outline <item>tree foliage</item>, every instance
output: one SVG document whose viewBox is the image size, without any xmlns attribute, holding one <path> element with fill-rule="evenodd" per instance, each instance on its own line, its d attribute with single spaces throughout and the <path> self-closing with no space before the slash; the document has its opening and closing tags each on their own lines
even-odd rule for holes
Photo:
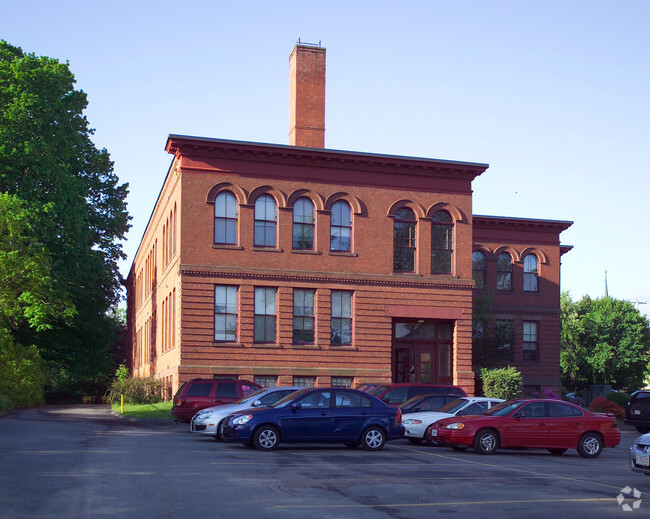
<svg viewBox="0 0 650 519">
<path fill-rule="evenodd" d="M 114 368 L 107 354 L 119 326 L 108 310 L 119 302 L 122 288 L 117 262 L 124 257 L 121 243 L 129 227 L 126 205 L 127 184 L 120 184 L 106 149 L 97 149 L 91 139 L 93 133 L 83 112 L 87 105 L 86 93 L 74 89 L 75 79 L 68 66 L 55 59 L 28 54 L 4 41 L 0 41 L 0 192 L 9 195 L 0 207 L 0 221 L 14 229 L 14 237 L 3 241 L 0 248 L 10 260 L 0 274 L 10 280 L 13 274 L 27 282 L 23 291 L 18 283 L 1 294 L 7 297 L 18 294 L 3 316 L 17 344 L 35 344 L 47 363 L 48 383 L 51 388 L 92 386 L 101 380 L 108 381 Z M 23 251 L 26 259 L 17 260 Z"/>
<path fill-rule="evenodd" d="M 563 374 L 563 383 L 567 388 L 575 390 L 594 384 L 606 384 L 630 392 L 643 386 L 650 358 L 650 323 L 630 302 L 607 297 L 592 300 L 588 295 L 577 302 L 572 301 L 569 294 L 565 292 L 561 297 L 562 332 L 560 361 Z"/>
</svg>

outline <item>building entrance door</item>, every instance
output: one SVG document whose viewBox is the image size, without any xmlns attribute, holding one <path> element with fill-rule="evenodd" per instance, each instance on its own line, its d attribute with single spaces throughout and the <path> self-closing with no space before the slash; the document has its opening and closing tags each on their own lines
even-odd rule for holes
<svg viewBox="0 0 650 519">
<path fill-rule="evenodd" d="M 392 365 L 393 381 L 398 382 L 431 383 L 453 383 L 452 366 L 451 367 L 453 338 L 452 334 L 453 324 L 449 322 L 442 322 L 434 321 L 426 322 L 421 320 L 415 321 L 398 320 L 394 322 L 393 331 L 393 360 Z"/>
</svg>

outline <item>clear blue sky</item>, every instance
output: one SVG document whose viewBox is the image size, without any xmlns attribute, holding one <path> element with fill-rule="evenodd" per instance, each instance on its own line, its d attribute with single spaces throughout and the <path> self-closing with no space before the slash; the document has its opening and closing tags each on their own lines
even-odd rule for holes
<svg viewBox="0 0 650 519">
<path fill-rule="evenodd" d="M 142 1 L 0 0 L 0 37 L 28 52 L 68 61 L 80 88 L 88 94 L 87 118 L 96 130 L 94 142 L 109 151 L 121 181 L 130 183 L 129 211 L 134 221 L 124 248 L 129 257 L 120 268 L 127 275 L 171 159 L 163 149 L 169 133 L 284 144 L 288 143 L 288 57 L 296 41 L 319 42 L 327 49 L 326 148 L 488 163 L 491 167 L 474 182 L 474 214 L 571 220 L 576 223 L 560 237 L 575 248 L 563 257 L 562 286 L 575 298 L 604 295 L 606 270 L 610 296 L 622 299 L 649 301 L 638 308 L 648 314 L 650 305 L 648 214 L 650 123 L 650 1 L 642 0 L 373 1 Z"/>
</svg>

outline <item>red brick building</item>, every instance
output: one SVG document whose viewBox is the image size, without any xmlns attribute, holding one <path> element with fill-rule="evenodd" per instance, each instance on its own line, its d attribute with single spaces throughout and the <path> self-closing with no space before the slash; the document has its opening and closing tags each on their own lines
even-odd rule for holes
<svg viewBox="0 0 650 519">
<path fill-rule="evenodd" d="M 290 146 L 171 135 L 165 149 L 174 156 L 127 280 L 127 317 L 134 375 L 160 377 L 171 391 L 192 377 L 230 376 L 255 380 L 265 385 L 354 385 L 369 381 L 427 381 L 459 384 L 470 394 L 474 392 L 472 307 L 481 294 L 492 293 L 492 314 L 521 332 L 514 332 L 510 361 L 522 370 L 528 390 L 559 389 L 559 316 L 560 234 L 571 222 L 472 216 L 472 180 L 489 167 L 481 164 L 324 149 L 325 48 L 298 44 L 291 55 Z"/>
</svg>

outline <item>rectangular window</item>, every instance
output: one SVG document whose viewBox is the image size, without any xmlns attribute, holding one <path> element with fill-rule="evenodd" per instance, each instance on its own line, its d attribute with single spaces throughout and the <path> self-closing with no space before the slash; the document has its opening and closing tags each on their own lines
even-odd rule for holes
<svg viewBox="0 0 650 519">
<path fill-rule="evenodd" d="M 331 382 L 332 387 L 340 387 L 351 388 L 353 383 L 353 377 L 332 377 Z"/>
<path fill-rule="evenodd" d="M 316 377 L 308 376 L 293 376 L 293 385 L 296 386 L 308 388 L 312 388 L 315 387 L 316 381 Z"/>
<path fill-rule="evenodd" d="M 276 296 L 277 288 L 256 287 L 255 290 L 254 341 L 264 343 L 275 343 L 276 339 Z"/>
<path fill-rule="evenodd" d="M 255 375 L 254 378 L 254 382 L 264 387 L 277 387 L 277 376 L 265 375 Z"/>
<path fill-rule="evenodd" d="M 352 292 L 346 291 L 341 291 L 333 290 L 331 293 L 331 303 L 332 307 L 331 322 L 331 343 L 337 345 L 350 345 L 352 336 Z"/>
<path fill-rule="evenodd" d="M 534 363 L 538 362 L 538 323 L 531 321 L 523 321 L 523 361 Z"/>
<path fill-rule="evenodd" d="M 214 341 L 233 342 L 237 340 L 237 305 L 238 287 L 234 286 L 218 285 L 215 288 L 215 294 L 214 298 L 215 304 L 214 311 L 215 315 L 214 326 Z"/>
<path fill-rule="evenodd" d="M 496 347 L 498 355 L 498 360 L 502 362 L 512 362 L 512 343 L 514 339 L 514 323 L 510 320 L 497 320 L 495 328 Z"/>
<path fill-rule="evenodd" d="M 295 289 L 293 303 L 293 344 L 314 344 L 314 300 L 315 290 L 301 289 Z"/>
</svg>

